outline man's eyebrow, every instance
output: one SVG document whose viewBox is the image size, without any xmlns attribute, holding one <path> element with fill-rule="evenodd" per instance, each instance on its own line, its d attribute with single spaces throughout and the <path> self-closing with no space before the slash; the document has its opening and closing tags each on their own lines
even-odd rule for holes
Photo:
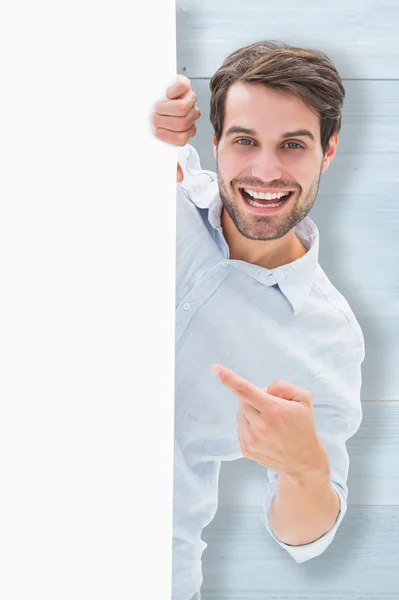
<svg viewBox="0 0 399 600">
<path fill-rule="evenodd" d="M 315 141 L 315 138 L 313 134 L 308 130 L 304 129 L 302 129 L 292 132 L 288 132 L 284 133 L 281 137 L 283 138 L 294 137 L 299 137 L 306 136 Z"/>
<path fill-rule="evenodd" d="M 291 137 L 304 137 L 304 136 L 308 137 L 315 142 L 315 137 L 309 130 L 305 129 L 301 129 L 293 132 L 286 132 L 280 137 L 283 139 Z M 253 136 L 256 136 L 257 134 L 255 130 L 246 128 L 239 126 L 233 126 L 226 130 L 226 136 L 234 134 L 245 134 Z"/>
<path fill-rule="evenodd" d="M 246 128 L 239 126 L 231 126 L 226 132 L 225 134 L 226 136 L 237 133 L 242 134 L 240 133 L 255 136 L 257 135 L 255 130 Z"/>
</svg>

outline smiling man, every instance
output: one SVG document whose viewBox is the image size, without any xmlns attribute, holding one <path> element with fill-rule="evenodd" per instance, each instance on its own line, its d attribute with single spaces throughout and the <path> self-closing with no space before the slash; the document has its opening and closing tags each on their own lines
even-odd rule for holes
<svg viewBox="0 0 399 600">
<path fill-rule="evenodd" d="M 299 98 L 288 93 L 266 87 L 260 83 L 247 84 L 239 81 L 230 86 L 226 99 L 224 123 L 225 131 L 213 138 L 215 157 L 217 161 L 220 196 L 224 207 L 222 224 L 226 240 L 239 258 L 270 268 L 275 264 L 289 263 L 302 256 L 306 250 L 296 235 L 294 227 L 306 217 L 316 198 L 321 173 L 326 170 L 336 151 L 337 136 L 332 137 L 328 151 L 324 158 L 320 142 L 320 120 Z M 254 244 L 253 240 L 262 241 L 280 240 L 272 244 Z"/>
<path fill-rule="evenodd" d="M 318 227 L 306 216 L 316 199 L 320 178 L 336 155 L 345 88 L 334 66 L 323 53 L 270 42 L 261 42 L 238 50 L 229 56 L 211 79 L 211 118 L 217 173 L 202 169 L 195 149 L 185 143 L 193 136 L 199 112 L 188 80 L 180 79 L 167 90 L 169 101 L 157 103 L 153 119 L 158 139 L 183 147 L 178 154 L 176 326 L 173 582 L 173 600 L 197 599 L 202 581 L 201 556 L 205 546 L 200 533 L 216 514 L 220 462 L 246 457 L 265 467 L 269 480 L 262 509 L 262 519 L 269 534 L 300 563 L 321 554 L 332 541 L 347 509 L 347 481 L 349 465 L 346 442 L 358 430 L 362 417 L 360 394 L 364 345 L 362 332 L 347 302 L 332 285 L 318 263 Z"/>
</svg>

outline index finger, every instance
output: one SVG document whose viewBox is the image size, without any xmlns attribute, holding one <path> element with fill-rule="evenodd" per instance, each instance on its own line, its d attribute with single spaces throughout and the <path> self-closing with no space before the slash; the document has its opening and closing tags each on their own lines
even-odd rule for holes
<svg viewBox="0 0 399 600">
<path fill-rule="evenodd" d="M 279 400 L 272 396 L 242 377 L 222 365 L 215 364 L 211 366 L 211 371 L 217 376 L 220 382 L 230 389 L 245 402 L 253 407 L 260 412 L 266 412 L 271 403 L 274 404 Z"/>
</svg>

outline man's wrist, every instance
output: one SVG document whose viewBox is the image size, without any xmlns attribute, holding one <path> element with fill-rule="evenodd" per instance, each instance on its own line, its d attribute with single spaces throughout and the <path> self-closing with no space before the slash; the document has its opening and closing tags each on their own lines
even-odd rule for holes
<svg viewBox="0 0 399 600">
<path fill-rule="evenodd" d="M 309 446 L 306 458 L 300 462 L 297 463 L 293 468 L 288 471 L 283 471 L 279 474 L 296 486 L 302 487 L 309 483 L 314 485 L 315 480 L 324 481 L 330 481 L 331 473 L 328 454 L 320 440 L 316 437 L 314 441 Z"/>
<path fill-rule="evenodd" d="M 332 528 L 338 517 L 340 508 L 340 499 L 331 480 L 331 475 L 327 452 L 320 443 L 320 448 L 315 451 L 314 460 L 305 468 L 294 470 L 290 473 L 280 472 L 276 494 L 270 506 L 269 516 L 270 524 L 275 535 L 281 542 L 295 546 L 311 543 L 321 537 Z"/>
</svg>

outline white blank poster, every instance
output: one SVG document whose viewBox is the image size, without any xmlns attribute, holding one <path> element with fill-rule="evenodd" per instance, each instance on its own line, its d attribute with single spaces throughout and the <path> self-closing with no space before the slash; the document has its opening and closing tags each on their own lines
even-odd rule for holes
<svg viewBox="0 0 399 600">
<path fill-rule="evenodd" d="M 175 78 L 175 7 L 171 0 L 140 4 L 140 14 L 131 1 L 95 2 L 87 0 L 61 2 L 18 0 L 0 5 L 0 554 L 0 597 L 4 600 L 152 599 L 170 598 L 172 515 L 172 438 L 173 430 L 176 151 L 152 137 L 149 116 L 155 102 L 164 97 L 164 90 Z"/>
</svg>

